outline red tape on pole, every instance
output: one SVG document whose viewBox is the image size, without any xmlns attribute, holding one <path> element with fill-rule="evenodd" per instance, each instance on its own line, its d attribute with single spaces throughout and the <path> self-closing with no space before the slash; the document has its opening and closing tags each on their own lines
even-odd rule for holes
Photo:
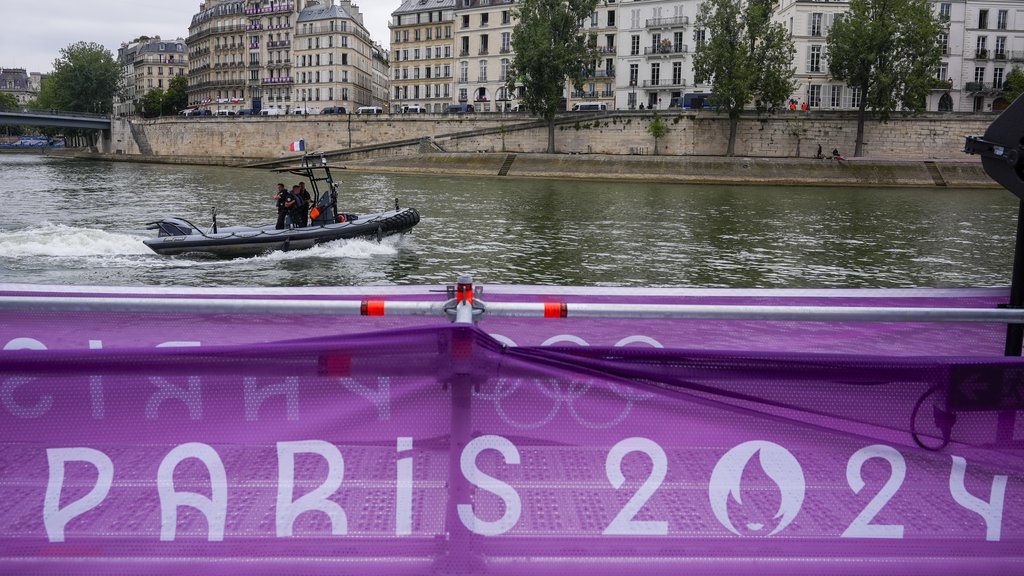
<svg viewBox="0 0 1024 576">
<path fill-rule="evenodd" d="M 567 317 L 567 304 L 563 303 L 553 303 L 549 302 L 544 304 L 544 318 L 563 318 Z"/>
<path fill-rule="evenodd" d="M 361 303 L 360 311 L 361 315 L 368 316 L 385 316 L 385 301 L 381 300 L 368 300 Z"/>
</svg>

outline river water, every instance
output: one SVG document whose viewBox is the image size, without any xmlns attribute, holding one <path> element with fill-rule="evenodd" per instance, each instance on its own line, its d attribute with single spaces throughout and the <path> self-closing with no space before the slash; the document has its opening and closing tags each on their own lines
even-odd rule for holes
<svg viewBox="0 0 1024 576">
<path fill-rule="evenodd" d="M 402 206 L 417 206 L 423 218 L 412 234 L 377 241 L 337 241 L 308 250 L 235 260 L 161 257 L 143 245 L 147 222 L 172 214 L 206 226 L 211 206 L 217 206 L 220 225 L 263 224 L 275 218 L 272 196 L 277 181 L 292 185 L 298 178 L 248 169 L 97 162 L 35 156 L 0 155 L 0 188 L 6 208 L 0 219 L 0 281 L 66 285 L 293 286 L 423 284 L 452 283 L 459 273 L 470 273 L 483 284 L 760 288 L 1008 286 L 1018 202 L 1008 192 L 996 190 L 782 187 L 620 183 L 443 176 L 384 175 L 335 172 L 342 182 L 339 209 L 356 213 L 387 209 L 398 198 Z"/>
</svg>

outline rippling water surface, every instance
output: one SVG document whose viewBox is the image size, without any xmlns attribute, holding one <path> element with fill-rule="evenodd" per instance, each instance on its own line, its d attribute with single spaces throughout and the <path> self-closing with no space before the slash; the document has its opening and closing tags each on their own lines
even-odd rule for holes
<svg viewBox="0 0 1024 576">
<path fill-rule="evenodd" d="M 341 173 L 341 210 L 354 213 L 386 209 L 399 197 L 402 206 L 417 206 L 423 218 L 412 234 L 383 241 L 336 241 L 310 250 L 228 261 L 157 256 L 142 244 L 147 222 L 172 214 L 208 226 L 210 207 L 217 206 L 220 225 L 267 223 L 274 218 L 273 191 L 278 180 L 290 185 L 298 179 L 265 171 L 226 168 L 92 162 L 33 156 L 0 155 L 0 187 L 6 209 L 0 220 L 0 281 L 74 285 L 283 286 L 449 283 L 466 271 L 482 283 L 638 286 L 803 288 L 808 287 L 928 287 L 1001 286 L 1009 284 L 1017 206 L 1015 198 L 1001 190 L 804 188 L 676 185 Z"/>
</svg>

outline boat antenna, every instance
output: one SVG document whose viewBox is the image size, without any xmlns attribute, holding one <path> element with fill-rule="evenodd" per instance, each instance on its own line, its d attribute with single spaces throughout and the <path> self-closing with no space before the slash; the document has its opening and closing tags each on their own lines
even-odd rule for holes
<svg viewBox="0 0 1024 576">
<path fill-rule="evenodd" d="M 217 210 L 215 206 L 211 207 L 211 212 L 213 224 L 213 233 L 216 234 L 218 233 L 217 216 Z"/>
<path fill-rule="evenodd" d="M 967 137 L 964 152 L 981 156 L 983 168 L 990 177 L 1020 199 L 1017 226 L 1009 308 L 1014 309 L 1024 308 L 1024 95 L 1020 96 L 995 119 L 982 137 L 974 136 Z M 1008 324 L 1004 356 L 1021 356 L 1024 343 L 1024 324 Z"/>
</svg>

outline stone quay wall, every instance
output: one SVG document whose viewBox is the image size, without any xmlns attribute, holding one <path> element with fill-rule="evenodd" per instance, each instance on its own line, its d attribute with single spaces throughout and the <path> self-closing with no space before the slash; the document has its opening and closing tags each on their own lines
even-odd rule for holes
<svg viewBox="0 0 1024 576">
<path fill-rule="evenodd" d="M 110 140 L 104 143 L 104 153 L 148 157 L 153 160 L 179 158 L 201 163 L 242 165 L 262 160 L 295 157 L 288 144 L 303 139 L 309 152 L 326 152 L 348 159 L 391 157 L 427 152 L 545 153 L 547 146 L 547 126 L 528 116 L 517 114 L 481 114 L 461 116 L 423 115 L 230 117 L 164 118 L 152 120 L 115 119 Z M 854 114 L 827 112 L 785 112 L 766 117 L 743 115 L 738 125 L 735 155 L 758 158 L 811 158 L 820 146 L 827 156 L 834 147 L 847 156 L 853 155 L 857 119 Z M 874 158 L 909 159 L 963 159 L 964 136 L 983 134 L 995 116 L 982 114 L 929 114 L 916 117 L 896 117 L 884 124 L 870 119 L 865 125 L 865 155 Z M 598 115 L 568 114 L 560 116 L 554 133 L 557 154 L 654 155 L 656 142 L 647 130 L 653 120 L 652 112 L 610 112 Z M 727 116 L 710 111 L 660 113 L 670 131 L 656 144 L 660 156 L 723 156 L 727 149 L 729 125 Z"/>
</svg>

